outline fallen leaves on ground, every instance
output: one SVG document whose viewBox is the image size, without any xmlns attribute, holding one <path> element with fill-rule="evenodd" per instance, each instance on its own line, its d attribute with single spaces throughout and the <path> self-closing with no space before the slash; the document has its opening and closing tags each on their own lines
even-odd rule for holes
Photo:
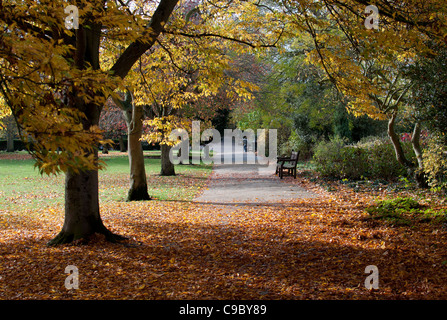
<svg viewBox="0 0 447 320">
<path fill-rule="evenodd" d="M 63 222 L 63 208 L 38 209 L 18 214 L 8 211 L 9 219 L 0 221 L 0 299 L 446 299 L 447 270 L 446 229 L 444 225 L 422 224 L 411 226 L 395 226 L 377 221 L 366 221 L 365 207 L 377 198 L 389 196 L 380 190 L 372 191 L 366 189 L 360 192 L 340 183 L 331 183 L 331 191 L 311 181 L 311 177 L 304 175 L 295 180 L 290 177 L 283 179 L 283 183 L 300 185 L 320 194 L 318 198 L 298 199 L 256 204 L 232 203 L 227 204 L 199 203 L 187 201 L 106 202 L 101 205 L 103 221 L 114 232 L 130 238 L 122 243 L 109 243 L 99 236 L 84 245 L 78 244 L 49 247 L 44 246 L 61 229 Z M 365 289 L 365 268 L 369 265 L 376 265 L 379 271 L 379 290 Z M 79 269 L 79 289 L 65 289 L 64 282 L 68 275 L 64 271 L 69 264 Z"/>
<path fill-rule="evenodd" d="M 22 160 L 31 159 L 32 157 L 29 153 L 21 152 L 20 153 L 14 152 L 0 152 L 0 159 L 5 160 Z"/>
</svg>

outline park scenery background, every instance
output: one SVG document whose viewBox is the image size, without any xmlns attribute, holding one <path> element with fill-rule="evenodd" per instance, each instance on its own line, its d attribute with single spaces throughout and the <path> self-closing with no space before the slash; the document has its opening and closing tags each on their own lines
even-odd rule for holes
<svg viewBox="0 0 447 320">
<path fill-rule="evenodd" d="M 0 1 L 0 238 L 0 300 L 317 300 L 321 299 L 374 300 L 443 300 L 447 298 L 447 133 L 447 47 L 447 8 L 442 0 L 417 1 L 309 0 L 204 1 L 196 0 L 72 1 L 6 1 Z M 219 138 L 236 131 L 243 134 L 234 141 L 235 150 L 222 155 L 226 159 L 256 159 L 254 163 L 204 163 L 207 147 L 213 144 L 212 156 L 219 156 Z M 270 156 L 270 168 L 260 161 Z M 184 160 L 173 164 L 172 155 Z"/>
</svg>

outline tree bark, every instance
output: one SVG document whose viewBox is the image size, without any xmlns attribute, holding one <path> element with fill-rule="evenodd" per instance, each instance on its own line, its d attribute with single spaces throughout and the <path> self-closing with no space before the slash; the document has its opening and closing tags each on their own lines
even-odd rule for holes
<svg viewBox="0 0 447 320">
<path fill-rule="evenodd" d="M 422 149 L 420 145 L 421 126 L 419 122 L 416 122 L 415 124 L 411 141 L 414 152 L 418 163 L 418 167 L 417 170 L 415 170 L 414 174 L 414 178 L 419 188 L 428 188 L 429 186 L 427 179 L 424 172 L 424 166 L 422 153 Z"/>
<path fill-rule="evenodd" d="M 104 226 L 100 218 L 99 201 L 98 174 L 98 170 L 79 170 L 79 172 L 74 172 L 71 168 L 66 172 L 65 187 L 65 218 L 63 227 L 60 233 L 47 244 L 54 245 L 71 242 L 80 239 L 87 239 L 95 233 L 100 233 L 105 235 L 108 240 L 114 241 L 122 237 L 113 234 Z M 74 59 L 76 67 L 83 70 L 88 62 L 94 69 L 99 69 L 99 52 L 100 34 L 101 26 L 97 24 L 91 23 L 89 28 L 80 27 L 76 32 L 76 54 Z M 82 121 L 83 130 L 89 131 L 92 126 L 98 125 L 100 113 L 102 108 L 98 105 L 93 103 L 85 103 L 84 100 L 79 98 L 75 86 L 66 91 L 64 100 L 68 107 L 78 109 L 84 113 L 85 117 Z M 97 162 L 98 156 L 98 150 L 94 151 L 87 151 L 87 155 L 94 153 L 94 161 Z"/>
<path fill-rule="evenodd" d="M 394 113 L 390 119 L 388 123 L 388 134 L 393 144 L 396 156 L 397 161 L 406 168 L 409 175 L 413 176 L 419 188 L 428 188 L 428 182 L 425 176 L 423 169 L 423 163 L 422 150 L 420 145 L 420 141 L 421 127 L 419 121 L 415 125 L 411 141 L 413 149 L 415 153 L 418 164 L 417 168 L 411 161 L 406 158 L 401 145 L 400 140 L 394 129 L 396 114 Z"/>
<path fill-rule="evenodd" d="M 15 121 L 13 117 L 11 116 L 9 116 L 6 120 L 6 131 L 7 143 L 7 147 L 6 151 L 9 152 L 13 152 L 15 151 L 14 144 L 15 131 L 16 131 Z"/>
<path fill-rule="evenodd" d="M 148 189 L 145 168 L 143 151 L 140 139 L 142 135 L 143 128 L 144 110 L 142 105 L 136 105 L 133 101 L 132 93 L 128 90 L 124 100 L 113 99 L 115 103 L 123 112 L 128 130 L 128 154 L 130 170 L 130 187 L 128 192 L 127 201 L 132 201 L 149 200 L 151 199 L 148 193 Z"/>
<path fill-rule="evenodd" d="M 413 168 L 413 164 L 406 158 L 401 145 L 399 137 L 395 132 L 394 127 L 397 114 L 393 113 L 392 117 L 389 119 L 388 124 L 388 136 L 389 136 L 394 148 L 396 156 L 396 160 L 402 165 L 408 169 L 412 169 Z"/>
<path fill-rule="evenodd" d="M 120 152 L 126 152 L 127 150 L 126 146 L 124 142 L 123 136 L 121 135 L 120 134 L 119 139 Z"/>
<path fill-rule="evenodd" d="M 70 170 L 66 172 L 65 185 L 65 218 L 63 227 L 59 234 L 47 244 L 51 246 L 59 244 L 68 243 L 80 239 L 87 239 L 96 233 L 105 235 L 107 240 L 114 242 L 125 238 L 118 235 L 114 234 L 105 227 L 100 216 L 98 191 L 98 171 L 83 171 L 76 173 Z"/>
<path fill-rule="evenodd" d="M 147 182 L 142 145 L 140 140 L 142 133 L 143 121 L 142 123 L 144 113 L 142 106 L 137 106 L 133 104 L 130 115 L 128 114 L 127 122 L 128 128 L 128 153 L 130 169 L 130 187 L 128 194 L 127 201 L 151 200 L 151 199 L 148 193 L 148 189 Z"/>
<path fill-rule="evenodd" d="M 418 167 L 419 169 L 423 169 L 423 163 L 422 152 L 420 144 L 420 142 L 421 126 L 419 122 L 416 122 L 414 128 L 413 133 L 411 141 L 413 149 L 415 153 L 416 158 L 418 162 Z"/>
<path fill-rule="evenodd" d="M 99 199 L 98 174 L 98 170 L 84 170 L 74 171 L 70 168 L 65 174 L 65 217 L 64 224 L 60 233 L 47 244 L 54 245 L 72 242 L 79 239 L 83 239 L 87 240 L 96 233 L 105 235 L 107 240 L 112 241 L 116 241 L 124 238 L 111 232 L 104 226 L 100 217 Z M 94 104 L 84 104 L 82 99 L 75 99 L 77 93 L 73 92 L 67 95 L 68 101 L 75 101 L 74 106 L 84 112 L 86 116 L 82 121 L 83 129 L 86 130 L 99 123 L 100 107 Z M 97 164 L 98 158 L 98 149 L 87 153 L 94 156 L 94 160 Z"/>
<path fill-rule="evenodd" d="M 160 145 L 161 149 L 161 170 L 160 175 L 163 176 L 171 176 L 175 175 L 175 169 L 174 164 L 170 161 L 169 157 L 169 153 L 172 147 L 166 144 L 162 144 Z"/>
</svg>

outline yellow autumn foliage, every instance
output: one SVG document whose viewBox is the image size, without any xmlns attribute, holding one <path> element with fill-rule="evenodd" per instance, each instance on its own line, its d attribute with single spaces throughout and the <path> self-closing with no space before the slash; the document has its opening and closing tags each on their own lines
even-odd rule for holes
<svg viewBox="0 0 447 320">
<path fill-rule="evenodd" d="M 24 131 L 27 142 L 33 145 L 32 152 L 40 169 L 47 173 L 55 173 L 69 169 L 96 169 L 100 166 L 91 154 L 103 138 L 98 128 L 86 125 L 84 116 L 90 114 L 92 108 L 100 110 L 108 97 L 127 86 L 135 93 L 136 103 L 149 105 L 165 126 L 158 132 L 166 132 L 173 115 L 182 120 L 182 110 L 201 98 L 213 97 L 223 87 L 229 90 L 229 96 L 235 99 L 249 100 L 256 89 L 256 85 L 233 76 L 232 58 L 244 54 L 260 54 L 262 49 L 275 45 L 282 51 L 286 39 L 299 38 L 308 42 L 307 61 L 324 69 L 329 79 L 335 83 L 339 91 L 350 99 L 349 108 L 354 115 L 366 114 L 374 118 L 383 119 L 402 101 L 396 98 L 409 86 L 397 71 L 399 66 L 411 63 L 416 55 L 427 51 L 424 41 L 429 38 L 442 41 L 447 34 L 446 7 L 443 1 L 429 0 L 422 2 L 415 0 L 389 2 L 376 1 L 380 16 L 379 29 L 366 29 L 365 24 L 365 2 L 358 0 L 298 0 L 263 2 L 257 1 L 179 1 L 167 23 L 163 23 L 160 35 L 156 40 L 147 26 L 159 3 L 140 0 L 134 1 L 127 6 L 115 1 L 96 2 L 81 0 L 76 2 L 79 12 L 79 21 L 85 36 L 99 31 L 102 36 L 98 42 L 77 42 L 78 31 L 67 27 L 64 9 L 69 3 L 59 0 L 26 1 L 8 0 L 1 2 L 0 23 L 3 32 L 0 36 L 0 93 L 9 108 L 0 105 L 0 117 L 6 115 L 10 109 Z M 131 43 L 140 46 L 155 41 L 129 72 L 124 72 L 126 79 L 114 76 L 116 62 Z M 88 57 L 90 62 L 79 65 L 79 52 L 96 47 L 98 57 Z M 85 110 L 77 109 L 73 105 L 86 105 Z"/>
</svg>

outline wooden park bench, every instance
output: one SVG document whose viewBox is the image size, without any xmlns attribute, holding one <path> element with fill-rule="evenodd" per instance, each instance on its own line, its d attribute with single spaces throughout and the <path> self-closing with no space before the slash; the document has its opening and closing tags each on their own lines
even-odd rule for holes
<svg viewBox="0 0 447 320">
<path fill-rule="evenodd" d="M 288 175 L 293 175 L 295 180 L 296 178 L 297 163 L 298 161 L 299 151 L 297 152 L 292 151 L 291 156 L 289 157 L 278 157 L 277 160 L 277 165 L 275 174 L 279 174 L 279 177 L 282 179 L 285 171 Z"/>
</svg>

